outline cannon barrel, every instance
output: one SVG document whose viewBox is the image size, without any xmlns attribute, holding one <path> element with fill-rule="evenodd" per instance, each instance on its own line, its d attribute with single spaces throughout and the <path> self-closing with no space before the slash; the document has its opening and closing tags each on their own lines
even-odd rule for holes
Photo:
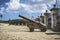
<svg viewBox="0 0 60 40">
<path fill-rule="evenodd" d="M 35 23 L 37 23 L 37 22 L 25 17 L 21 15 L 18 16 L 28 21 Z"/>
<path fill-rule="evenodd" d="M 40 22 L 37 22 L 25 17 L 21 15 L 18 16 L 26 20 L 37 24 L 42 24 L 40 25 L 46 26 L 46 25 Z"/>
</svg>

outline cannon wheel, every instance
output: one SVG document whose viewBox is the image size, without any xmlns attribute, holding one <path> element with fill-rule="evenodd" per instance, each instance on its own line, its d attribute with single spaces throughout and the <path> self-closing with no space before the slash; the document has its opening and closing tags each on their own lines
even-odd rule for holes
<svg viewBox="0 0 60 40">
<path fill-rule="evenodd" d="M 34 28 L 33 27 L 29 28 L 31 33 L 32 32 L 34 31 Z"/>
<path fill-rule="evenodd" d="M 40 28 L 41 32 L 46 32 L 47 28 L 46 27 L 42 27 Z"/>
</svg>

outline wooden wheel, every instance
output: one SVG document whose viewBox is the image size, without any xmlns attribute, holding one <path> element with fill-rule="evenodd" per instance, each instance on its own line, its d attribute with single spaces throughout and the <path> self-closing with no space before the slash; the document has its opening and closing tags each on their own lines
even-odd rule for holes
<svg viewBox="0 0 60 40">
<path fill-rule="evenodd" d="M 39 29 L 43 32 L 46 32 L 47 28 L 46 27 L 42 27 Z"/>
<path fill-rule="evenodd" d="M 34 28 L 33 27 L 29 28 L 31 33 L 32 32 L 34 31 Z"/>
</svg>

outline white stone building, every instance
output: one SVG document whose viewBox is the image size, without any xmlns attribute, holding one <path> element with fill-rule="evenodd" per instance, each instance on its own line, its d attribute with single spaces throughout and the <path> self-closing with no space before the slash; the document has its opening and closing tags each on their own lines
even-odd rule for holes
<svg viewBox="0 0 60 40">
<path fill-rule="evenodd" d="M 44 24 L 46 24 L 48 26 L 46 27 L 55 31 L 60 31 L 60 8 L 57 8 L 55 4 L 51 10 L 50 9 L 51 13 L 47 12 L 47 9 L 46 12 L 44 14 Z M 40 18 L 41 21 L 43 18 Z"/>
</svg>

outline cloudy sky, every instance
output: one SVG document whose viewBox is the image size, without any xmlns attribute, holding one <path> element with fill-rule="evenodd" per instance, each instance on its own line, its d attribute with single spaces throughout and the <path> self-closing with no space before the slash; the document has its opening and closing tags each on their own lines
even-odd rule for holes
<svg viewBox="0 0 60 40">
<path fill-rule="evenodd" d="M 49 11 L 53 6 L 53 4 L 56 4 L 58 8 L 59 6 L 60 8 L 60 0 L 57 0 L 57 3 L 56 0 L 0 0 L 0 12 L 3 16 L 2 20 L 17 19 L 19 19 L 18 15 L 20 14 L 26 17 L 31 18 L 32 18 L 33 15 L 34 17 L 35 18 L 41 15 L 41 13 L 44 14 L 45 10 L 48 10 L 49 13 L 51 11 Z M 1 19 L 1 18 L 0 17 L 0 19 Z"/>
</svg>

